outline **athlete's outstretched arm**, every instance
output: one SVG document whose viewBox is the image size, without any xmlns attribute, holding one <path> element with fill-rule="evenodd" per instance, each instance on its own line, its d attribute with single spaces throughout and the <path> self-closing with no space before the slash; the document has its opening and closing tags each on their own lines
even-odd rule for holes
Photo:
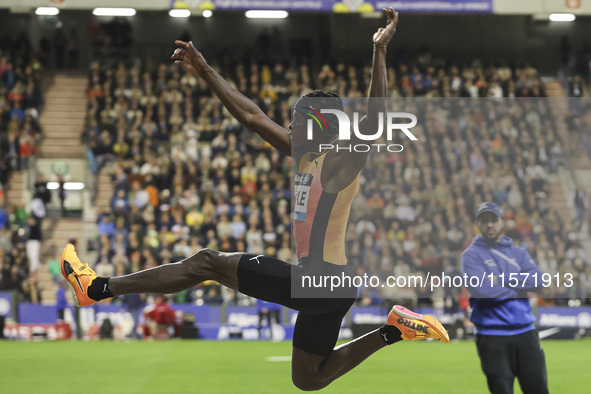
<svg viewBox="0 0 591 394">
<path fill-rule="evenodd" d="M 387 24 L 385 28 L 379 28 L 373 37 L 373 46 L 374 50 L 373 55 L 370 85 L 368 93 L 368 98 L 386 98 L 387 92 L 386 48 L 396 31 L 398 20 L 398 13 L 391 9 L 383 9 L 387 16 Z M 382 100 L 368 100 L 367 117 L 360 126 L 363 132 L 364 128 L 370 132 L 376 132 L 379 123 L 377 114 L 380 112 L 385 112 L 385 102 Z"/>
<path fill-rule="evenodd" d="M 272 121 L 255 103 L 232 87 L 229 83 L 210 66 L 208 64 L 202 55 L 195 47 L 192 42 L 186 42 L 178 40 L 174 42 L 178 47 L 171 57 L 175 64 L 179 64 L 190 72 L 204 79 L 205 81 L 233 116 L 242 124 L 250 130 L 257 132 L 260 136 L 278 150 L 286 154 L 291 156 L 291 143 L 289 131 Z"/>
<path fill-rule="evenodd" d="M 387 19 L 386 27 L 380 28 L 373 36 L 373 53 L 370 86 L 368 93 L 367 115 L 360 120 L 359 127 L 360 132 L 364 134 L 373 134 L 379 129 L 379 122 L 378 113 L 383 112 L 385 117 L 385 98 L 387 94 L 387 77 L 386 62 L 387 46 L 396 31 L 396 27 L 398 22 L 398 13 L 391 8 L 389 9 L 384 9 Z M 356 153 L 347 157 L 343 162 L 355 166 L 350 170 L 358 172 L 363 168 L 367 159 L 369 152 L 365 153 Z M 368 142 L 359 139 L 352 132 L 350 144 L 363 144 Z"/>
</svg>

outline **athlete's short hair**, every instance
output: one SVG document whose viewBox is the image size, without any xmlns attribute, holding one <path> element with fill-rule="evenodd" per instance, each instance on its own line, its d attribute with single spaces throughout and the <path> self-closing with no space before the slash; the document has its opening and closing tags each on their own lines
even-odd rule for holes
<svg viewBox="0 0 591 394">
<path fill-rule="evenodd" d="M 344 111 L 344 105 L 342 100 L 338 93 L 334 92 L 320 90 L 316 90 L 303 96 L 297 101 L 294 107 L 296 111 L 308 114 L 314 111 L 318 112 L 322 109 L 334 109 Z M 338 137 L 339 125 L 337 115 L 329 114 L 322 114 L 327 126 L 327 139 L 331 141 Z"/>
</svg>

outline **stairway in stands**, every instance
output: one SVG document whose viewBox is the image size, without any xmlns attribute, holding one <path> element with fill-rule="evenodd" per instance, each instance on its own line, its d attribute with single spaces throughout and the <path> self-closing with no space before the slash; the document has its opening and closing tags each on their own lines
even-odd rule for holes
<svg viewBox="0 0 591 394">
<path fill-rule="evenodd" d="M 85 158 L 85 149 L 80 141 L 80 137 L 85 125 L 86 108 L 87 76 L 83 71 L 76 71 L 68 70 L 48 74 L 48 86 L 44 93 L 45 105 L 40 120 L 44 133 L 44 139 L 40 147 L 40 157 L 45 158 L 68 159 L 78 159 Z M 56 288 L 48 271 L 48 262 L 52 259 L 59 259 L 62 249 L 70 238 L 74 237 L 78 238 L 78 248 L 82 255 L 86 249 L 86 240 L 84 230 L 84 221 L 79 218 L 46 218 L 43 223 L 43 241 L 41 251 L 41 259 L 43 265 L 38 274 L 40 285 L 42 289 L 42 304 L 54 304 Z"/>
<path fill-rule="evenodd" d="M 547 94 L 551 101 L 550 109 L 556 124 L 558 134 L 561 136 L 569 159 L 570 171 L 563 171 L 550 183 L 551 193 L 549 204 L 557 210 L 565 223 L 569 223 L 574 218 L 575 214 L 574 208 L 568 206 L 568 194 L 574 190 L 577 185 L 582 185 L 590 196 L 591 194 L 591 161 L 583 145 L 580 135 L 575 132 L 569 131 L 565 118 L 570 112 L 565 92 L 559 80 L 557 79 L 544 79 L 544 85 Z M 579 233 L 582 244 L 589 254 L 591 251 L 591 242 L 588 231 L 583 231 Z"/>
<path fill-rule="evenodd" d="M 569 133 L 565 122 L 557 126 L 565 144 L 573 170 L 591 170 L 591 161 L 583 145 L 579 135 L 576 133 Z M 568 106 L 565 93 L 558 79 L 553 79 L 545 82 L 544 84 L 548 97 L 551 97 L 552 103 L 553 115 L 562 119 L 569 113 Z M 566 98 L 563 100 L 558 98 Z"/>
<path fill-rule="evenodd" d="M 6 195 L 6 199 L 9 206 L 15 207 L 22 206 L 27 209 L 25 202 L 29 200 L 27 197 L 28 192 L 27 181 L 27 170 L 13 171 L 7 186 Z"/>
<path fill-rule="evenodd" d="M 114 194 L 114 187 L 113 183 L 111 179 L 112 167 L 107 166 L 102 169 L 97 178 L 97 194 L 94 206 L 96 207 L 97 215 L 99 211 L 101 211 L 110 208 L 111 200 Z"/>
<path fill-rule="evenodd" d="M 83 72 L 59 72 L 49 76 L 51 83 L 44 95 L 45 105 L 40 120 L 45 136 L 40 149 L 41 157 L 46 158 L 85 158 L 85 152 L 80 142 L 80 137 L 85 124 L 86 107 L 87 77 Z"/>
<path fill-rule="evenodd" d="M 569 141 L 569 136 L 565 119 L 568 112 L 568 103 L 564 92 L 558 80 L 553 78 L 551 79 L 544 79 L 544 86 L 547 95 L 550 99 L 550 110 L 556 126 L 556 132 L 561 138 L 565 147 L 568 147 Z M 548 203 L 550 207 L 557 211 L 557 212 L 564 223 L 569 223 L 573 218 L 574 211 L 568 205 L 568 196 L 570 185 L 565 185 L 565 179 L 568 172 L 561 167 L 559 169 L 558 176 L 550 176 L 550 194 Z M 570 175 L 566 178 L 570 179 Z"/>
</svg>

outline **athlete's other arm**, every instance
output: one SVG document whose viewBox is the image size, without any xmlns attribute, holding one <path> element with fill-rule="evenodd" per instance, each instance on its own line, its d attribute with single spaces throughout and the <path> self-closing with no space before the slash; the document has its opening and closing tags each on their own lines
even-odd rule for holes
<svg viewBox="0 0 591 394">
<path fill-rule="evenodd" d="M 383 9 L 387 16 L 387 26 L 379 29 L 373 36 L 373 53 L 371 77 L 368 94 L 367 115 L 362 118 L 359 123 L 359 131 L 363 134 L 373 134 L 379 129 L 379 124 L 378 113 L 383 112 L 385 117 L 385 101 L 376 98 L 385 98 L 387 94 L 387 77 L 386 62 L 387 46 L 396 31 L 396 27 L 398 22 L 398 13 L 391 9 Z M 352 171 L 359 172 L 365 165 L 369 152 L 349 154 L 346 150 L 342 152 L 344 153 L 342 162 Z M 359 139 L 352 131 L 351 139 L 347 144 L 366 144 L 369 142 Z"/>
<path fill-rule="evenodd" d="M 273 121 L 251 100 L 236 90 L 220 75 L 208 64 L 202 55 L 195 47 L 192 42 L 186 42 L 178 40 L 174 42 L 178 47 L 171 57 L 175 64 L 179 64 L 190 72 L 202 78 L 214 92 L 223 104 L 236 119 L 248 129 L 256 132 L 265 140 L 278 150 L 290 156 L 291 156 L 291 144 L 290 135 L 288 131 Z"/>
</svg>

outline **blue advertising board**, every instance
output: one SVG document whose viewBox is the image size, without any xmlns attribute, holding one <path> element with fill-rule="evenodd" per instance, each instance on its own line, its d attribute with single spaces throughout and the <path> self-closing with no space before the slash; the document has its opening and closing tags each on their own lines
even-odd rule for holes
<svg viewBox="0 0 591 394">
<path fill-rule="evenodd" d="M 202 323 L 220 323 L 220 307 L 204 305 L 200 306 L 189 304 L 172 304 L 171 307 L 175 310 L 179 310 L 185 313 L 191 313 L 195 317 L 195 321 L 197 324 Z"/>
<path fill-rule="evenodd" d="M 358 12 L 362 13 L 379 11 L 385 8 L 393 8 L 398 11 L 405 12 L 477 13 L 493 13 L 493 0 L 400 0 L 396 1 L 378 0 L 263 0 L 204 0 L 182 1 L 170 0 L 170 8 L 185 7 L 187 3 L 190 8 L 201 10 L 224 10 L 228 11 L 247 10 L 275 10 L 321 12 L 334 12 L 341 13 Z"/>
<path fill-rule="evenodd" d="M 18 308 L 19 323 L 26 324 L 52 324 L 56 322 L 57 318 L 57 311 L 56 306 L 50 305 L 45 305 L 29 303 L 19 303 Z"/>
<path fill-rule="evenodd" d="M 12 312 L 13 304 L 13 297 L 11 292 L 0 292 L 0 316 L 3 316 L 7 318 L 12 318 L 13 316 L 13 310 Z"/>
<path fill-rule="evenodd" d="M 238 338 L 250 340 L 255 340 L 259 339 L 257 306 L 245 307 L 228 306 L 225 310 L 225 323 L 222 323 L 221 313 L 222 309 L 216 306 L 200 306 L 185 304 L 172 304 L 173 309 L 193 314 L 195 318 L 195 323 L 199 328 L 201 338 L 220 340 Z M 591 329 L 591 307 L 540 307 L 536 310 L 538 318 L 537 324 L 541 329 L 557 327 L 567 329 Z M 100 324 L 104 318 L 108 317 L 112 319 L 114 324 L 118 324 L 129 318 L 125 312 L 125 308 L 120 305 L 106 304 L 81 309 L 81 323 L 83 328 L 93 324 Z M 19 323 L 28 324 L 54 324 L 57 319 L 56 306 L 25 303 L 19 303 L 18 308 Z M 388 311 L 381 307 L 352 307 L 350 313 L 350 322 L 356 325 L 374 325 L 378 326 L 384 323 Z M 264 321 L 262 336 L 269 339 L 278 340 L 290 340 L 293 336 L 293 331 L 298 311 L 289 310 L 288 321 L 283 321 L 279 324 L 273 324 L 272 330 L 268 330 Z M 0 292 L 0 314 L 9 318 L 14 316 L 12 308 L 12 296 L 10 292 Z M 418 308 L 417 312 L 434 315 L 445 324 L 451 324 L 457 316 L 432 308 Z M 341 331 L 341 338 L 351 338 L 350 330 L 347 325 L 348 319 L 344 319 Z"/>
<path fill-rule="evenodd" d="M 591 307 L 539 307 L 537 311 L 538 321 L 538 327 L 553 327 L 576 328 L 581 328 L 586 329 L 591 328 Z"/>
<path fill-rule="evenodd" d="M 352 307 L 350 311 L 351 316 L 351 320 L 353 324 L 374 324 L 377 326 L 384 324 L 386 320 L 388 313 L 388 309 L 381 307 L 369 306 L 367 307 Z"/>
</svg>

